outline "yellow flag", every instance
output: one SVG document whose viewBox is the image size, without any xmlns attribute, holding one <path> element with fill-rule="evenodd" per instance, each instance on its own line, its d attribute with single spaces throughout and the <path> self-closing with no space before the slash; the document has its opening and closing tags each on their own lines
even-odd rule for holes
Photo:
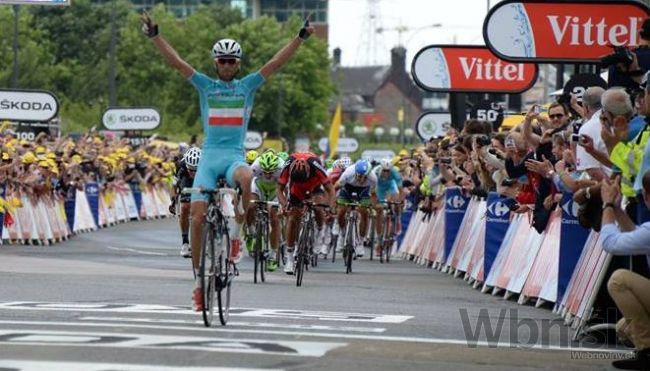
<svg viewBox="0 0 650 371">
<path fill-rule="evenodd" d="M 338 142 L 341 123 L 342 119 L 341 118 L 341 104 L 338 102 L 335 112 L 330 128 L 328 146 L 328 158 L 333 158 L 336 153 Z"/>
</svg>

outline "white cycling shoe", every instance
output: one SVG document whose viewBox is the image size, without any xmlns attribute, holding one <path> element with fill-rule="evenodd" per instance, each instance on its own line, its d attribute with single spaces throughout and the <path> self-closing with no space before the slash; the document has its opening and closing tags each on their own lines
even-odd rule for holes
<svg viewBox="0 0 650 371">
<path fill-rule="evenodd" d="M 188 243 L 184 243 L 181 248 L 180 255 L 184 258 L 190 258 L 191 256 L 191 249 Z"/>
</svg>

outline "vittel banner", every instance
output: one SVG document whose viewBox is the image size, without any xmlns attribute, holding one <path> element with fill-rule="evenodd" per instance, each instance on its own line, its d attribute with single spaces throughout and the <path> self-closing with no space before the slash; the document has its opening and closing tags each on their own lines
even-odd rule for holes
<svg viewBox="0 0 650 371">
<path fill-rule="evenodd" d="M 649 10 L 643 3 L 632 1 L 556 1 L 541 0 L 519 1 L 506 0 L 495 5 L 489 12 L 484 21 L 483 30 L 485 42 L 492 52 L 504 60 L 516 62 L 598 62 L 600 58 L 613 52 L 612 46 L 637 46 L 639 42 L 639 33 L 644 19 L 648 17 Z"/>
<path fill-rule="evenodd" d="M 57 115 L 59 107 L 58 101 L 55 95 L 51 92 L 39 90 L 8 90 L 0 89 L 0 119 L 16 121 L 35 122 L 47 122 L 53 119 Z"/>
<path fill-rule="evenodd" d="M 102 116 L 102 124 L 109 130 L 151 130 L 157 128 L 161 122 L 161 118 L 159 112 L 153 108 L 111 108 L 106 110 Z"/>
<path fill-rule="evenodd" d="M 431 45 L 420 50 L 413 59 L 411 71 L 414 80 L 420 87 L 428 91 L 443 92 L 484 92 L 507 93 L 520 93 L 529 89 L 536 82 L 538 71 L 537 65 L 532 64 L 507 62 L 494 55 L 487 47 L 481 46 L 441 45 Z"/>
</svg>

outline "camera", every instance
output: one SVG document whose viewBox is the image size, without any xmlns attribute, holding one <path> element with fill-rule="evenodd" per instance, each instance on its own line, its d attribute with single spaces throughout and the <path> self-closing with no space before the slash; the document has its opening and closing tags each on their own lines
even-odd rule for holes
<svg viewBox="0 0 650 371">
<path fill-rule="evenodd" d="M 476 142 L 477 146 L 481 147 L 492 144 L 490 138 L 486 135 L 480 135 L 476 137 Z"/>
<path fill-rule="evenodd" d="M 440 158 L 440 162 L 444 164 L 451 164 L 451 158 Z"/>
<path fill-rule="evenodd" d="M 629 66 L 633 60 L 633 55 L 627 47 L 623 46 L 611 46 L 615 51 L 611 54 L 607 55 L 600 60 L 601 67 L 606 68 L 612 65 L 615 65 L 622 62 L 625 66 Z"/>
</svg>

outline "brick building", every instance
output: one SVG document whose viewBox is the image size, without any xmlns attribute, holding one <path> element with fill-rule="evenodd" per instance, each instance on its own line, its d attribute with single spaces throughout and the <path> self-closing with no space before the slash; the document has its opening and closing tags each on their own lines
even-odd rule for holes
<svg viewBox="0 0 650 371">
<path fill-rule="evenodd" d="M 391 50 L 391 66 L 385 66 L 340 67 L 341 53 L 340 49 L 335 49 L 331 77 L 338 90 L 343 112 L 343 122 L 360 122 L 369 127 L 380 125 L 385 128 L 399 127 L 398 110 L 403 109 L 405 127 L 410 127 L 422 112 L 422 104 L 425 93 L 417 87 L 406 70 L 406 50 L 402 47 L 396 47 Z"/>
</svg>

